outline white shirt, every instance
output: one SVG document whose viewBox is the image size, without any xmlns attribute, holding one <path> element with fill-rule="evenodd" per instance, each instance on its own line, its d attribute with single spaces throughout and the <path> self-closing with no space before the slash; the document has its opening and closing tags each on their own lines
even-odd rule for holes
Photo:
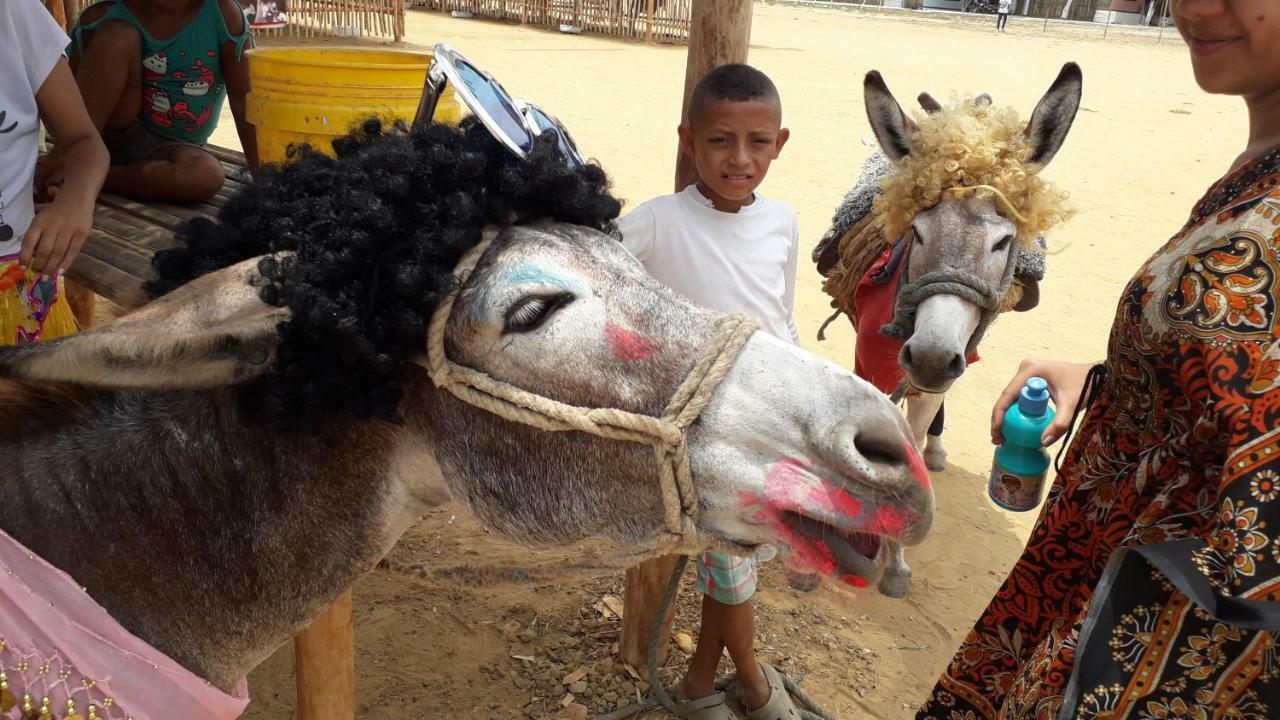
<svg viewBox="0 0 1280 720">
<path fill-rule="evenodd" d="M 1009 13 L 1011 9 L 1012 0 L 999 0 L 998 7 L 998 13 Z"/>
<path fill-rule="evenodd" d="M 694 184 L 682 192 L 659 197 L 641 204 L 618 222 L 625 247 L 643 264 L 652 276 L 698 305 L 725 313 L 740 312 L 759 319 L 762 329 L 784 340 L 799 343 L 793 315 L 799 239 L 797 214 L 790 206 L 756 195 L 754 201 L 736 213 L 718 211 Z"/>
<path fill-rule="evenodd" d="M 33 185 L 39 138 L 39 117 L 35 96 L 67 48 L 68 38 L 39 0 L 0 0 L 0 227 L 0 259 L 18 255 L 22 238 L 34 216 Z"/>
</svg>

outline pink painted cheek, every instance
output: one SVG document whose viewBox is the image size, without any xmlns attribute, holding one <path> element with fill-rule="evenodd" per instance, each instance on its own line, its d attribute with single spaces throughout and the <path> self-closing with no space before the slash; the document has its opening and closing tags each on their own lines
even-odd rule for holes
<svg viewBox="0 0 1280 720">
<path fill-rule="evenodd" d="M 612 353 L 617 360 L 624 362 L 636 362 L 650 358 L 660 353 L 660 347 L 654 341 L 611 323 L 605 326 L 604 331 Z"/>
</svg>

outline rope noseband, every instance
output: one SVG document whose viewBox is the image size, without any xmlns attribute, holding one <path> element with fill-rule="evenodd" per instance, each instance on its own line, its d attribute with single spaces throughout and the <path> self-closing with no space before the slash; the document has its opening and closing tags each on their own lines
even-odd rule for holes
<svg viewBox="0 0 1280 720">
<path fill-rule="evenodd" d="M 479 371 L 452 363 L 445 354 L 445 333 L 457 295 L 495 236 L 491 233 L 461 259 L 453 273 L 458 283 L 434 310 L 427 333 L 427 368 L 434 384 L 464 402 L 502 418 L 548 432 L 581 431 L 607 439 L 649 445 L 654 448 L 664 506 L 664 518 L 667 537 L 663 543 L 664 552 L 702 549 L 697 530 L 698 504 L 689 466 L 687 443 L 688 431 L 710 400 L 759 323 L 739 314 L 722 317 L 700 358 L 675 391 L 660 418 L 611 408 L 586 408 L 567 404 L 516 387 Z"/>
</svg>

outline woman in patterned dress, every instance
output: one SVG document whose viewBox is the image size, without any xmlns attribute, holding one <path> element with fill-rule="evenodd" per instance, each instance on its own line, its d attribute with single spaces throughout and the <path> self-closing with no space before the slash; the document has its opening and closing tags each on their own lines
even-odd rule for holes
<svg viewBox="0 0 1280 720">
<path fill-rule="evenodd" d="M 1109 720 L 1265 720 L 1280 718 L 1280 373 L 1280 5 L 1273 0 L 1175 0 L 1174 18 L 1191 51 L 1196 80 L 1206 92 L 1243 96 L 1250 116 L 1249 142 L 1229 173 L 1207 191 L 1183 229 L 1142 267 L 1122 294 L 1105 361 L 1094 366 L 1027 360 L 994 409 L 993 437 L 999 441 L 1001 417 L 1027 376 L 1041 375 L 1050 381 L 1059 410 L 1058 420 L 1046 433 L 1046 445 L 1065 433 L 1078 409 L 1083 418 L 1022 557 L 965 640 L 917 717 L 945 720 L 1105 718 Z"/>
</svg>

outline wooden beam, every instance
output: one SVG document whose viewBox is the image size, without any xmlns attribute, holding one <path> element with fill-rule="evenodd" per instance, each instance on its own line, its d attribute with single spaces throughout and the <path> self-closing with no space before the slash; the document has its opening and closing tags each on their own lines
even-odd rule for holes
<svg viewBox="0 0 1280 720">
<path fill-rule="evenodd" d="M 746 62 L 749 48 L 753 0 L 693 0 L 681 122 L 686 122 L 692 89 L 709 70 L 725 64 Z M 649 635 L 668 581 L 674 569 L 676 557 L 666 556 L 627 570 L 624 614 L 620 650 L 623 661 L 643 672 L 647 662 Z M 675 187 L 677 193 L 696 181 L 696 171 L 691 159 L 679 154 L 676 164 Z M 673 614 L 669 613 L 663 620 L 658 656 L 660 664 L 665 657 Z"/>
<path fill-rule="evenodd" d="M 351 591 L 347 590 L 332 605 L 295 639 L 295 665 L 297 693 L 297 719 L 302 720 L 355 720 L 354 658 Z"/>
<path fill-rule="evenodd" d="M 678 561 L 679 556 L 664 556 L 627 569 L 620 647 L 621 659 L 640 672 L 642 677 L 647 678 L 647 663 L 650 633 L 668 583 Z M 658 661 L 660 666 L 665 658 L 676 605 L 674 601 L 663 619 L 663 632 L 659 634 Z"/>
</svg>

